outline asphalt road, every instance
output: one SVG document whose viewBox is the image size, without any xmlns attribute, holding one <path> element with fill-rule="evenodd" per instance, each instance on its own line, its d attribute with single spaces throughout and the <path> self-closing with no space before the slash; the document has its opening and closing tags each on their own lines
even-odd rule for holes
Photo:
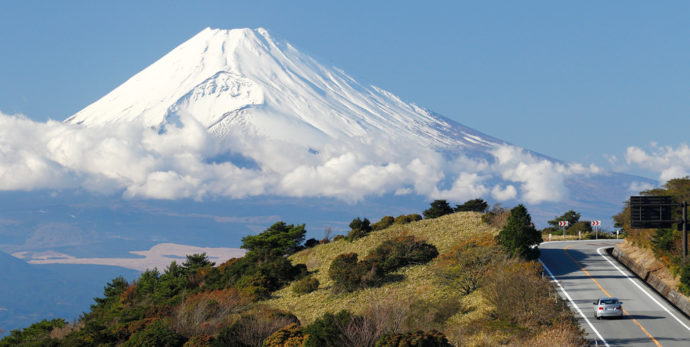
<svg viewBox="0 0 690 347">
<path fill-rule="evenodd" d="M 605 248 L 614 247 L 618 240 L 588 240 L 586 241 L 558 241 L 542 243 L 538 246 L 541 251 L 540 259 L 559 284 L 559 292 L 575 309 L 579 323 L 585 330 L 593 345 L 676 346 L 690 347 L 690 319 L 677 310 L 623 266 L 605 252 Z M 593 317 L 593 301 L 598 297 L 617 296 L 623 303 L 624 315 L 622 319 L 603 318 L 598 320 Z"/>
</svg>

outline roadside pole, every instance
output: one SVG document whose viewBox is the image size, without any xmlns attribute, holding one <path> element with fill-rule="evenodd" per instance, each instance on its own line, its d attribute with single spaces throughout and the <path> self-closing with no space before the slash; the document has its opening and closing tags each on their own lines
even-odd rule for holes
<svg viewBox="0 0 690 347">
<path fill-rule="evenodd" d="M 567 221 L 559 221 L 559 226 L 563 227 L 562 228 L 562 236 L 564 241 L 565 239 L 565 228 L 568 226 L 569 222 Z"/>
<path fill-rule="evenodd" d="M 598 239 L 598 229 L 601 224 L 601 221 L 599 220 L 593 220 L 590 222 L 592 227 L 594 227 L 595 233 L 595 239 L 599 240 Z"/>
</svg>

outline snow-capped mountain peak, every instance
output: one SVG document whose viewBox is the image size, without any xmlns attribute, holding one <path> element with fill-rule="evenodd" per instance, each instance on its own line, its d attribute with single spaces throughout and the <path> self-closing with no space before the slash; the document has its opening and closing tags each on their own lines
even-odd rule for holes
<svg viewBox="0 0 690 347">
<path fill-rule="evenodd" d="M 284 141 L 318 150 L 330 143 L 346 141 L 369 143 L 374 139 L 386 138 L 437 149 L 463 148 L 467 150 L 485 150 L 503 142 L 431 113 L 380 88 L 362 85 L 338 69 L 325 67 L 287 43 L 275 40 L 264 28 L 223 30 L 207 28 L 182 44 L 102 98 L 66 120 L 66 122 L 94 126 L 122 122 L 139 122 L 148 127 L 160 128 L 176 121 L 178 117 L 191 117 L 220 137 L 240 133 Z"/>
</svg>

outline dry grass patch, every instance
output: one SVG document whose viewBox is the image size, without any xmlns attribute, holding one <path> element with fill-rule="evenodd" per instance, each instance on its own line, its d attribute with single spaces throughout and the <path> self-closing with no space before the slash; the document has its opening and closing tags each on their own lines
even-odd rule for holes
<svg viewBox="0 0 690 347">
<path fill-rule="evenodd" d="M 437 301 L 459 296 L 451 292 L 451 288 L 439 285 L 431 270 L 432 263 L 406 267 L 391 274 L 395 276 L 401 276 L 406 280 L 387 283 L 379 287 L 369 288 L 351 293 L 334 294 L 332 290 L 333 282 L 328 275 L 328 268 L 335 257 L 344 253 L 357 253 L 362 259 L 383 242 L 402 236 L 413 236 L 434 245 L 441 254 L 450 251 L 454 244 L 464 239 L 487 233 L 496 235 L 498 230 L 481 222 L 481 214 L 472 212 L 463 212 L 428 220 L 424 220 L 402 225 L 393 225 L 386 229 L 372 232 L 366 237 L 350 242 L 343 240 L 336 241 L 299 252 L 289 257 L 293 264 L 307 264 L 308 271 L 312 272 L 321 284 L 318 290 L 301 296 L 295 295 L 289 286 L 274 293 L 274 298 L 265 302 L 268 305 L 293 312 L 303 324 L 309 324 L 326 312 L 335 312 L 346 309 L 356 314 L 361 314 L 374 303 L 384 298 L 398 299 L 402 302 L 411 302 L 418 299 Z"/>
<path fill-rule="evenodd" d="M 299 296 L 293 293 L 292 285 L 273 293 L 273 298 L 262 303 L 266 305 L 291 312 L 297 316 L 304 327 L 328 312 L 334 313 L 344 310 L 376 320 L 378 315 L 391 321 L 387 329 L 409 331 L 419 329 L 427 330 L 432 328 L 442 330 L 452 344 L 466 346 L 523 345 L 532 343 L 553 342 L 564 345 L 576 345 L 584 341 L 570 312 L 564 304 L 556 302 L 548 306 L 557 312 L 546 320 L 536 318 L 528 313 L 534 310 L 533 303 L 543 302 L 544 298 L 558 300 L 552 285 L 536 274 L 538 264 L 505 259 L 505 255 L 495 243 L 499 228 L 482 222 L 482 214 L 473 212 L 462 212 L 403 225 L 393 225 L 385 229 L 371 232 L 368 236 L 351 242 L 339 240 L 297 253 L 289 257 L 293 264 L 306 264 L 308 269 L 320 283 L 318 290 Z M 339 254 L 356 253 L 362 259 L 383 242 L 404 236 L 412 236 L 435 246 L 440 255 L 427 264 L 405 267 L 391 274 L 394 279 L 382 285 L 349 292 L 335 292 L 328 268 Z M 477 263 L 484 268 L 480 286 L 463 294 L 452 274 L 466 271 L 481 250 L 498 256 L 495 260 Z M 514 300 L 526 299 L 524 295 L 529 295 L 530 303 L 519 311 L 520 315 L 512 315 L 497 307 L 501 305 L 516 306 L 515 302 L 505 303 L 499 292 L 514 290 L 510 293 Z M 530 294 L 520 294 L 521 289 Z"/>
</svg>

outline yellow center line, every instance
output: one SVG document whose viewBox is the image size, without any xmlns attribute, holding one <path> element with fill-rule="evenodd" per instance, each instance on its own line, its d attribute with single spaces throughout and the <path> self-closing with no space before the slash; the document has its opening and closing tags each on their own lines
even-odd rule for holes
<svg viewBox="0 0 690 347">
<path fill-rule="evenodd" d="M 566 255 L 596 284 L 604 293 L 607 297 L 611 297 L 611 296 L 592 275 L 586 270 L 584 268 L 579 262 L 568 253 L 567 249 L 572 246 L 572 244 L 567 246 L 563 249 Z M 623 308 L 623 313 L 628 316 L 629 316 L 632 321 L 643 331 L 645 335 L 649 337 L 657 346 L 662 347 L 662 346 L 636 319 L 632 317 L 630 313 Z"/>
</svg>

